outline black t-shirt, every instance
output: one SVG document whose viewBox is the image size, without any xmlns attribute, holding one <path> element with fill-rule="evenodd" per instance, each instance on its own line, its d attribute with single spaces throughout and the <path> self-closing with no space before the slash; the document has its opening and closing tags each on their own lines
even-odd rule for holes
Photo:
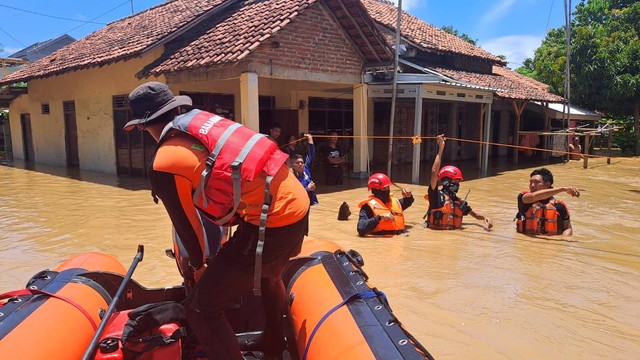
<svg viewBox="0 0 640 360">
<path fill-rule="evenodd" d="M 564 203 L 558 201 L 554 204 L 558 213 L 558 221 L 565 221 L 570 220 L 570 216 L 568 211 Z M 533 205 L 533 203 L 529 204 L 525 204 L 522 199 L 524 194 L 520 193 L 517 198 L 518 204 L 518 210 L 520 214 L 525 214 L 529 208 Z M 551 198 L 547 199 L 539 202 L 545 204 L 549 202 Z"/>
<path fill-rule="evenodd" d="M 333 148 L 328 145 L 324 145 L 321 149 L 321 152 L 326 162 L 327 161 L 328 162 L 327 158 L 338 158 L 338 159 L 344 156 L 345 155 L 343 151 L 340 147 L 336 146 L 337 147 Z M 336 166 L 340 166 L 338 165 L 333 165 Z"/>
</svg>

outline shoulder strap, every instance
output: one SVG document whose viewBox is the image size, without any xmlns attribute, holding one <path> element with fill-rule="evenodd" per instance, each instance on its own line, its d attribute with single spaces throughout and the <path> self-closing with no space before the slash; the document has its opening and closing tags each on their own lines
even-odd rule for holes
<svg viewBox="0 0 640 360">
<path fill-rule="evenodd" d="M 232 124 L 225 130 L 216 143 L 216 144 L 210 155 L 206 161 L 206 165 L 201 175 L 201 178 L 198 187 L 194 193 L 193 198 L 194 203 L 198 203 L 199 198 L 202 198 L 204 208 L 208 206 L 208 202 L 204 192 L 204 188 L 210 176 L 214 166 L 217 158 L 222 148 L 226 142 L 235 131 L 243 125 L 237 123 Z"/>
</svg>

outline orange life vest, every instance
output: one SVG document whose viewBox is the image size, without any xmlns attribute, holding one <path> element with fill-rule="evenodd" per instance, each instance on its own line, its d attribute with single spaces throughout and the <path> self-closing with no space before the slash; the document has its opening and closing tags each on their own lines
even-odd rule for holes
<svg viewBox="0 0 640 360">
<path fill-rule="evenodd" d="M 453 230 L 461 227 L 463 216 L 464 216 L 459 205 L 459 201 L 454 201 L 445 195 L 441 195 L 445 197 L 445 200 L 441 208 L 433 209 L 430 206 L 427 213 L 428 220 L 427 225 L 428 228 L 439 230 Z"/>
<path fill-rule="evenodd" d="M 264 244 L 267 217 L 271 204 L 270 182 L 288 158 L 287 154 L 279 150 L 277 144 L 267 138 L 265 134 L 260 134 L 240 124 L 212 113 L 195 109 L 175 118 L 162 132 L 157 146 L 160 146 L 165 135 L 172 130 L 182 131 L 199 140 L 210 153 L 198 185 L 193 194 L 193 203 L 218 225 L 225 226 L 233 225 L 238 217 L 236 212 L 240 203 L 242 183 L 252 181 L 263 172 L 266 174 L 264 200 L 261 211 L 255 259 L 254 282 L 254 295 L 261 296 L 262 255 Z"/>
<path fill-rule="evenodd" d="M 253 181 L 263 170 L 267 175 L 266 189 L 268 192 L 269 182 L 285 162 L 289 156 L 278 149 L 276 144 L 260 134 L 240 124 L 212 113 L 195 109 L 175 118 L 169 127 L 164 129 L 159 144 L 166 133 L 172 129 L 184 132 L 196 138 L 206 147 L 210 154 L 201 176 L 200 182 L 193 195 L 194 204 L 205 213 L 218 225 L 226 226 L 234 224 L 236 213 L 240 200 L 242 182 Z M 270 194 L 265 199 L 265 205 L 270 202 Z"/>
<path fill-rule="evenodd" d="M 385 204 L 375 196 L 371 195 L 365 200 L 359 203 L 358 207 L 361 208 L 366 204 L 372 209 L 374 216 L 391 213 L 395 218 L 392 220 L 388 220 L 382 219 L 375 228 L 372 233 L 385 232 L 392 232 L 401 233 L 405 228 L 405 223 L 403 211 L 400 201 L 390 194 L 390 204 Z"/>
<path fill-rule="evenodd" d="M 560 227 L 558 222 L 559 214 L 555 205 L 560 201 L 553 197 L 546 204 L 539 202 L 533 203 L 528 209 L 525 214 L 518 213 L 516 217 L 516 226 L 517 232 L 532 235 L 542 234 L 549 235 L 556 235 L 561 233 Z"/>
</svg>

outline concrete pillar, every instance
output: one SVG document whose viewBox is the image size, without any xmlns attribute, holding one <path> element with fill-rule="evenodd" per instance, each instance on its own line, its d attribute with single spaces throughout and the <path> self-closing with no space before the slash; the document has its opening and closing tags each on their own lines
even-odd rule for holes
<svg viewBox="0 0 640 360">
<path fill-rule="evenodd" d="M 369 111 L 368 92 L 368 84 L 358 84 L 354 86 L 353 94 L 353 109 L 354 143 L 354 151 L 353 174 L 355 177 L 364 178 L 368 177 L 369 167 L 368 168 L 369 157 L 368 126 Z"/>
<path fill-rule="evenodd" d="M 240 93 L 241 99 L 240 103 L 241 111 L 240 123 L 257 132 L 259 131 L 259 98 L 258 77 L 256 73 L 248 72 L 240 74 Z"/>
</svg>

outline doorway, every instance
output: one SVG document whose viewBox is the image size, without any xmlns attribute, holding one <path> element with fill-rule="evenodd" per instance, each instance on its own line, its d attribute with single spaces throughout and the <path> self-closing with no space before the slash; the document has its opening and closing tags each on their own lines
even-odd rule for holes
<svg viewBox="0 0 640 360">
<path fill-rule="evenodd" d="M 29 113 L 24 113 L 20 115 L 21 127 L 23 140 L 23 144 L 24 162 L 35 162 L 35 155 L 33 138 L 31 122 Z"/>
<path fill-rule="evenodd" d="M 63 106 L 65 129 L 65 145 L 66 151 L 67 167 L 72 168 L 79 168 L 78 140 L 75 107 L 75 101 L 63 101 Z"/>
</svg>

